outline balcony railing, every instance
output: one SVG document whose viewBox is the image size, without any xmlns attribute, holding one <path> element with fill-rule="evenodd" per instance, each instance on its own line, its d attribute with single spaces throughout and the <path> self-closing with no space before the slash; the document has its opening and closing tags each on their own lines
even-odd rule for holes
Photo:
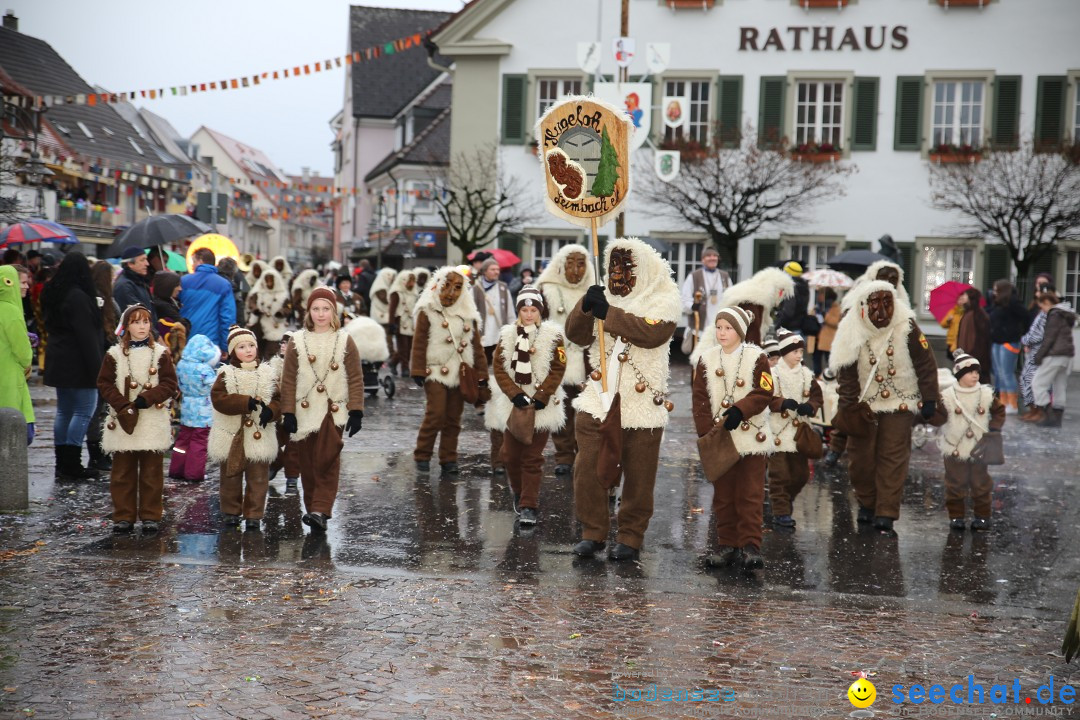
<svg viewBox="0 0 1080 720">
<path fill-rule="evenodd" d="M 79 207 L 66 207 L 60 206 L 58 210 L 58 223 L 100 228 L 112 228 L 114 224 L 114 214 L 107 211 L 95 211 L 91 206 Z"/>
</svg>

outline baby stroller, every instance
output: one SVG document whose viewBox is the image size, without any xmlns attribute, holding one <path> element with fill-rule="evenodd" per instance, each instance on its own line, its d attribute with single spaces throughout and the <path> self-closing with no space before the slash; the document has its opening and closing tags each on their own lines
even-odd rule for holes
<svg viewBox="0 0 1080 720">
<path fill-rule="evenodd" d="M 347 323 L 345 329 L 352 338 L 359 352 L 363 371 L 365 393 L 370 397 L 375 397 L 381 388 L 388 399 L 394 397 L 396 386 L 393 375 L 388 369 L 380 378 L 380 372 L 390 355 L 384 328 L 371 318 L 366 316 L 358 316 Z"/>
</svg>

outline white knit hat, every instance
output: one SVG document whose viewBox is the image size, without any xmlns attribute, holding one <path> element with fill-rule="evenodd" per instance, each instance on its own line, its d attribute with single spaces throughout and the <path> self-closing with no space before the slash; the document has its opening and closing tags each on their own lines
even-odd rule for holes
<svg viewBox="0 0 1080 720">
<path fill-rule="evenodd" d="M 717 319 L 723 318 L 738 332 L 740 339 L 744 339 L 749 326 L 753 323 L 755 316 L 753 312 L 736 306 L 722 308 L 717 314 Z"/>
</svg>

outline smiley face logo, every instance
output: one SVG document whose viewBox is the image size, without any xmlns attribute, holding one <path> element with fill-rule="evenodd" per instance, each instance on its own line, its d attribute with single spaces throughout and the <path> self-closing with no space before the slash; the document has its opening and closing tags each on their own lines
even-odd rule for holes
<svg viewBox="0 0 1080 720">
<path fill-rule="evenodd" d="M 853 706 L 857 708 L 866 708 L 873 704 L 876 698 L 876 689 L 874 685 L 865 678 L 860 678 L 851 684 L 848 690 L 848 697 Z"/>
</svg>

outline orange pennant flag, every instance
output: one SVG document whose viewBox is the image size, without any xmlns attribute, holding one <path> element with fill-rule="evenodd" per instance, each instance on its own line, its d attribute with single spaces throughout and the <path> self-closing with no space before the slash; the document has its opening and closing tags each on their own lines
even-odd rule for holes
<svg viewBox="0 0 1080 720">
<path fill-rule="evenodd" d="M 353 59 L 351 54 L 349 55 L 344 56 L 344 61 L 347 66 L 352 64 Z"/>
<path fill-rule="evenodd" d="M 97 102 L 97 94 L 90 94 L 87 98 L 87 104 L 91 106 L 95 106 Z"/>
<path fill-rule="evenodd" d="M 232 79 L 230 82 L 230 86 L 233 90 L 238 88 L 238 83 L 237 79 Z"/>
</svg>

